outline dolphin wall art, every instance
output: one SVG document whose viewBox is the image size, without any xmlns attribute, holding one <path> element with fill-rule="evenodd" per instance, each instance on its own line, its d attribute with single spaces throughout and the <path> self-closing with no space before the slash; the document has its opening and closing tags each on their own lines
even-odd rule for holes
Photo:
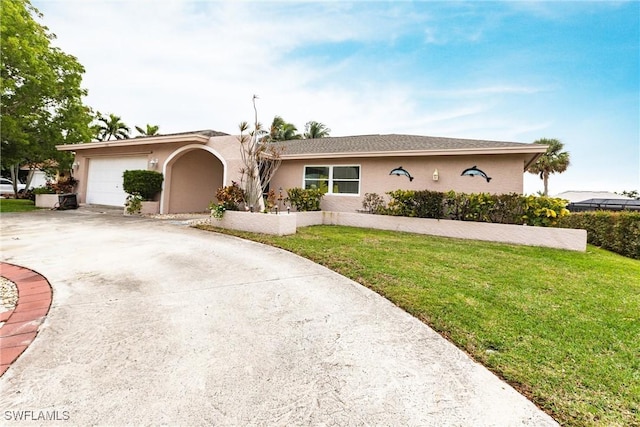
<svg viewBox="0 0 640 427">
<path fill-rule="evenodd" d="M 480 176 L 486 179 L 487 183 L 488 181 L 489 183 L 492 178 L 487 176 L 487 174 L 481 170 L 477 168 L 478 167 L 474 165 L 473 167 L 465 169 L 462 173 L 461 176 Z"/>
<path fill-rule="evenodd" d="M 391 171 L 389 175 L 405 176 L 409 178 L 410 182 L 413 181 L 414 177 L 412 177 L 408 171 L 402 168 L 402 166 L 401 166 L 397 168 L 396 168 Z"/>
</svg>

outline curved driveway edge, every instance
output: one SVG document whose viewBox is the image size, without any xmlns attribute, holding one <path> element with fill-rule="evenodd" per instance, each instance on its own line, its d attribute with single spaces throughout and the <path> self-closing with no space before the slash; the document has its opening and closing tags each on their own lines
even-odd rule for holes
<svg viewBox="0 0 640 427">
<path fill-rule="evenodd" d="M 2 216 L 2 260 L 31 267 L 46 276 L 54 289 L 52 306 L 34 342 L 0 379 L 0 408 L 4 424 L 18 424 L 19 416 L 48 416 L 60 425 L 297 425 L 545 426 L 557 424 L 528 400 L 417 319 L 370 290 L 338 274 L 289 252 L 228 236 L 189 228 L 179 221 L 146 219 L 80 209 L 73 211 L 46 211 Z"/>
<path fill-rule="evenodd" d="M 0 313 L 0 322 L 5 322 L 0 328 L 0 377 L 4 374 L 12 363 L 23 353 L 36 337 L 38 330 L 49 310 L 52 298 L 52 290 L 48 281 L 42 275 L 23 267 L 6 263 L 0 261 L 0 276 L 12 281 L 16 285 L 18 293 L 18 300 L 14 309 Z"/>
</svg>

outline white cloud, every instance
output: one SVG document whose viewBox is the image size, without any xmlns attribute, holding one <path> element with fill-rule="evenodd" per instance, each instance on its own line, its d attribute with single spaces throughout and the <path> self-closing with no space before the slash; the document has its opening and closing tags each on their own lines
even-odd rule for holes
<svg viewBox="0 0 640 427">
<path fill-rule="evenodd" d="M 566 94 L 555 73 L 545 74 L 541 68 L 527 74 L 526 64 L 518 68 L 523 53 L 513 49 L 503 65 L 498 53 L 489 51 L 489 60 L 475 51 L 486 37 L 496 37 L 495 31 L 508 14 L 522 10 L 512 6 L 505 12 L 482 15 L 474 3 L 397 3 L 287 2 L 88 1 L 60 1 L 34 1 L 44 14 L 44 23 L 60 37 L 56 43 L 66 52 L 77 56 L 86 69 L 84 84 L 89 90 L 88 104 L 101 112 L 119 114 L 128 125 L 160 124 L 161 132 L 176 132 L 210 128 L 234 134 L 240 121 L 253 119 L 252 95 L 257 93 L 260 119 L 267 126 L 276 113 L 298 126 L 300 132 L 308 120 L 318 120 L 331 127 L 333 135 L 381 133 L 405 133 L 530 142 L 541 137 L 565 137 L 591 140 L 608 132 L 606 122 L 586 135 L 573 136 L 567 129 L 571 124 L 555 101 Z M 447 66 L 449 58 L 424 49 L 446 49 L 445 43 L 464 44 L 480 59 L 459 58 L 455 65 Z M 578 165 L 551 182 L 552 187 L 575 178 L 576 188 L 587 179 Z M 625 174 L 624 185 L 633 188 L 633 172 Z M 584 147 L 572 148 L 581 162 Z M 447 8 L 443 16 L 436 13 L 441 6 Z M 575 105 L 576 112 L 584 105 Z"/>
</svg>

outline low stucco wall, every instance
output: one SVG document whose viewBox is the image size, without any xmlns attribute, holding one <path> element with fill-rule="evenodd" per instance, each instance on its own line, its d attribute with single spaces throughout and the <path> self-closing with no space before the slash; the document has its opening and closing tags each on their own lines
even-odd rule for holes
<svg viewBox="0 0 640 427">
<path fill-rule="evenodd" d="M 273 214 L 254 213 L 234 211 L 227 211 L 221 220 L 211 218 L 209 221 L 212 225 L 230 229 L 267 234 L 284 235 L 295 234 L 297 227 L 320 225 L 335 225 L 398 231 L 437 236 L 545 247 L 578 251 L 586 251 L 587 231 L 583 230 L 503 224 L 484 223 L 476 222 L 403 217 L 357 213 L 319 211 L 315 212 L 304 212 Z"/>
<path fill-rule="evenodd" d="M 277 214 L 254 213 L 238 211 L 226 211 L 221 219 L 210 218 L 209 223 L 218 227 L 251 232 L 279 235 L 287 235 L 296 233 L 296 215 L 283 213 Z"/>
<path fill-rule="evenodd" d="M 298 226 L 319 225 L 337 225 L 379 229 L 475 240 L 489 241 L 534 246 L 538 246 L 580 251 L 586 251 L 587 235 L 586 230 L 528 226 L 460 221 L 402 217 L 341 212 L 324 212 L 303 212 L 295 213 L 298 217 Z"/>
</svg>

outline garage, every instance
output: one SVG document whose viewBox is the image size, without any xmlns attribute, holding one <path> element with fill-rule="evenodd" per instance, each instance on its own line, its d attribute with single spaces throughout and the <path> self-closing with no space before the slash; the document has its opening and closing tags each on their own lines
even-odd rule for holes
<svg viewBox="0 0 640 427">
<path fill-rule="evenodd" d="M 90 158 L 89 162 L 87 184 L 86 203 L 91 204 L 95 204 L 117 206 L 124 206 L 128 194 L 122 189 L 123 175 L 124 170 L 147 170 L 147 157 L 132 157 L 120 157 L 102 157 Z"/>
</svg>

